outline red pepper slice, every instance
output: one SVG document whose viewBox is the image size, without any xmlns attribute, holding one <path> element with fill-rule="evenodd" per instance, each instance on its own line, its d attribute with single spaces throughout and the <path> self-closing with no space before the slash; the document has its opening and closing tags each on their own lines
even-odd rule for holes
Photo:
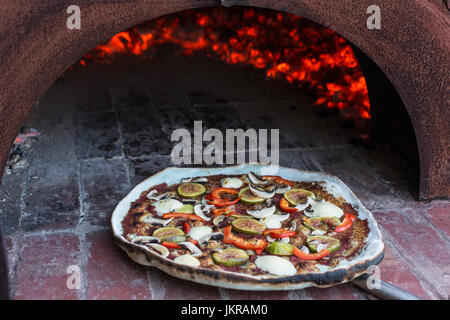
<svg viewBox="0 0 450 320">
<path fill-rule="evenodd" d="M 204 222 L 206 222 L 204 219 L 194 214 L 182 213 L 178 213 L 174 212 L 172 213 L 166 213 L 162 215 L 163 220 L 164 219 L 171 218 L 183 218 L 191 220 L 196 220 Z"/>
<path fill-rule="evenodd" d="M 238 212 L 233 211 L 233 212 L 228 213 L 227 212 L 226 217 L 228 217 L 232 215 L 238 214 Z"/>
<path fill-rule="evenodd" d="M 263 176 L 262 179 L 265 180 L 276 180 L 274 181 L 278 184 L 284 185 L 288 185 L 292 187 L 293 187 L 293 183 L 291 181 L 284 179 L 279 176 Z"/>
<path fill-rule="evenodd" d="M 348 229 L 352 226 L 353 222 L 356 218 L 356 216 L 352 214 L 346 213 L 345 212 L 344 218 L 341 224 L 335 228 L 335 232 L 342 232 Z"/>
<path fill-rule="evenodd" d="M 226 206 L 226 207 L 215 209 L 212 210 L 213 214 L 214 214 L 214 218 L 223 214 L 226 214 L 234 210 L 234 207 L 230 206 Z"/>
<path fill-rule="evenodd" d="M 181 249 L 182 247 L 177 244 L 178 243 L 170 242 L 163 242 L 160 244 L 168 248 L 170 248 Z"/>
<path fill-rule="evenodd" d="M 296 235 L 296 231 L 273 231 L 275 232 L 270 232 L 270 236 L 275 239 L 280 239 L 294 236 Z"/>
<path fill-rule="evenodd" d="M 190 227 L 188 223 L 186 222 L 184 223 L 182 228 L 184 233 L 187 234 L 189 233 L 190 229 Z"/>
<path fill-rule="evenodd" d="M 330 254 L 330 251 L 329 251 L 325 249 L 322 250 L 318 253 L 306 253 L 296 247 L 295 246 L 292 252 L 295 256 L 302 260 L 318 260 Z"/>
<path fill-rule="evenodd" d="M 194 239 L 192 239 L 188 241 L 192 243 L 195 245 L 196 245 L 198 244 L 198 240 Z"/>
<path fill-rule="evenodd" d="M 297 209 L 294 207 L 290 207 L 288 202 L 284 197 L 280 199 L 279 206 L 284 212 L 291 213 L 297 212 Z"/>
<path fill-rule="evenodd" d="M 263 231 L 263 235 L 267 235 L 271 233 L 272 232 L 280 232 L 289 231 L 289 229 L 287 228 L 273 228 L 271 229 L 267 229 Z"/>
<path fill-rule="evenodd" d="M 224 237 L 223 242 L 229 244 L 233 244 L 237 247 L 243 249 L 255 250 L 259 255 L 263 250 L 264 250 L 267 245 L 268 244 L 266 240 L 262 239 L 258 239 L 255 241 L 249 241 L 237 236 L 233 235 L 231 232 L 231 226 L 227 226 L 229 227 L 224 228 Z"/>
<path fill-rule="evenodd" d="M 238 194 L 238 190 L 230 188 L 226 188 L 220 187 L 215 189 L 207 196 L 207 197 L 213 201 L 209 203 L 214 205 L 217 207 L 223 207 L 232 205 L 238 202 L 241 198 L 242 197 L 239 197 L 233 200 L 222 199 L 221 196 L 223 193 L 228 194 L 236 195 Z"/>
</svg>

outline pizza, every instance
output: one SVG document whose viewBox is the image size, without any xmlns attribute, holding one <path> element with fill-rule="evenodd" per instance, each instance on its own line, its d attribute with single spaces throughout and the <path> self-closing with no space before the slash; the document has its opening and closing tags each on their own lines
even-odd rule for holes
<svg viewBox="0 0 450 320">
<path fill-rule="evenodd" d="M 132 201 L 128 211 L 121 221 L 123 239 L 135 245 L 142 246 L 161 257 L 185 266 L 256 276 L 284 277 L 332 269 L 343 261 L 351 261 L 360 254 L 366 244 L 370 229 L 367 219 L 360 217 L 357 206 L 353 206 L 342 197 L 334 195 L 324 186 L 324 181 L 293 181 L 279 176 L 257 175 L 250 171 L 245 174 L 226 175 L 222 174 L 184 178 L 174 184 L 161 183 L 141 192 L 137 200 Z"/>
</svg>

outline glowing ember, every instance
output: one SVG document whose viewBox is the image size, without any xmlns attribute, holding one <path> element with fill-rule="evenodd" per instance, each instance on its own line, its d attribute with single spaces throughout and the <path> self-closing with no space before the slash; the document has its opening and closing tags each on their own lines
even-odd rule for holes
<svg viewBox="0 0 450 320">
<path fill-rule="evenodd" d="M 346 40 L 331 30 L 298 16 L 271 11 L 239 8 L 226 9 L 218 7 L 199 10 L 193 10 L 157 19 L 146 24 L 115 35 L 107 43 L 97 47 L 80 60 L 81 65 L 85 65 L 85 61 L 110 62 L 112 57 L 117 54 L 128 54 L 143 56 L 150 48 L 167 43 L 175 44 L 184 50 L 185 55 L 195 52 L 205 52 L 208 57 L 217 57 L 230 64 L 250 65 L 256 68 L 265 70 L 268 78 L 281 78 L 309 90 L 317 98 L 314 104 L 338 109 L 345 118 L 364 121 L 370 119 L 370 107 L 366 83 L 352 50 Z"/>
</svg>

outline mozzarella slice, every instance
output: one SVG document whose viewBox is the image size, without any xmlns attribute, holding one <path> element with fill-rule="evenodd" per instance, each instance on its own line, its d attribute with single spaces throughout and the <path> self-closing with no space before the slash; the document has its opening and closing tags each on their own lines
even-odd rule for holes
<svg viewBox="0 0 450 320">
<path fill-rule="evenodd" d="M 262 270 L 267 272 L 273 275 L 282 276 L 288 276 L 295 275 L 297 271 L 294 265 L 288 260 L 277 256 L 268 255 L 258 257 L 255 261 L 256 266 Z"/>
<path fill-rule="evenodd" d="M 165 213 L 173 212 L 174 211 L 182 207 L 183 205 L 180 201 L 173 199 L 165 199 L 167 200 L 162 200 L 154 203 L 152 204 L 154 207 L 158 215 L 161 216 Z"/>
<path fill-rule="evenodd" d="M 341 218 L 344 214 L 343 210 L 335 205 L 331 203 L 323 201 L 324 202 L 316 202 L 312 204 L 311 208 L 312 216 L 315 217 L 332 217 Z"/>
<path fill-rule="evenodd" d="M 188 234 L 190 237 L 196 240 L 198 240 L 204 236 L 212 233 L 212 228 L 207 226 L 197 226 L 191 228 L 189 233 Z"/>
<path fill-rule="evenodd" d="M 241 179 L 237 178 L 233 178 L 227 177 L 222 180 L 222 187 L 229 188 L 231 188 L 236 189 L 241 187 L 243 183 Z"/>
<path fill-rule="evenodd" d="M 196 267 L 200 266 L 200 261 L 196 258 L 189 254 L 185 254 L 177 257 L 174 260 L 174 262 L 190 266 Z"/>
</svg>

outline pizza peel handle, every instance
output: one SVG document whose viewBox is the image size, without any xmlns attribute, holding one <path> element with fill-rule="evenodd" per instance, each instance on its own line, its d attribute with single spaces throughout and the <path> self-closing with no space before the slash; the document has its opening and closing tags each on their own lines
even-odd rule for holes
<svg viewBox="0 0 450 320">
<path fill-rule="evenodd" d="M 369 275 L 365 274 L 357 278 L 352 281 L 355 285 L 367 292 L 381 299 L 390 300 L 420 300 L 422 299 L 404 290 L 389 283 L 380 280 L 380 288 L 369 288 L 367 284 Z"/>
</svg>

